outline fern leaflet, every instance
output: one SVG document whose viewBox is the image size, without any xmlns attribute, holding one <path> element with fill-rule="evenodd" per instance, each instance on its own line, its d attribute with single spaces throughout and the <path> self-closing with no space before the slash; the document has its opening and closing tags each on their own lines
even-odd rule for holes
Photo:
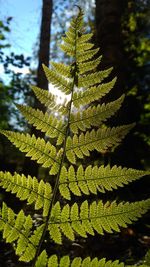
<svg viewBox="0 0 150 267">
<path fill-rule="evenodd" d="M 39 209 L 43 208 L 43 216 L 47 216 L 47 214 L 49 207 L 51 199 L 52 193 L 52 189 L 49 183 L 45 183 L 42 179 L 39 183 L 38 180 L 34 177 L 32 178 L 31 176 L 25 177 L 25 175 L 20 175 L 16 173 L 12 175 L 8 172 L 2 173 L 4 172 L 0 172 L 0 186 L 5 189 L 7 190 L 5 191 L 11 192 L 17 196 L 20 200 L 27 200 L 28 204 L 30 204 L 34 203 L 35 207 L 35 210 L 39 210 Z"/>
<path fill-rule="evenodd" d="M 57 119 L 52 115 L 50 115 L 46 112 L 44 115 L 43 112 L 37 109 L 37 110 L 34 109 L 30 107 L 21 105 L 17 105 L 18 108 L 27 120 L 37 128 L 37 129 L 42 131 L 43 133 L 44 131 L 46 135 L 52 138 L 59 138 L 63 140 L 63 138 L 65 135 L 65 128 L 62 122 Z"/>
<path fill-rule="evenodd" d="M 73 114 L 72 114 L 70 122 L 70 127 L 73 133 L 76 134 L 78 133 L 78 129 L 82 131 L 87 131 L 85 130 L 91 128 L 91 126 L 100 126 L 101 123 L 105 121 L 109 118 L 120 108 L 122 103 L 124 99 L 124 96 L 123 96 L 121 97 L 115 101 L 109 103 L 105 105 L 106 104 L 98 105 L 93 107 L 89 107 L 89 108 L 82 111 L 83 112 L 79 111 L 77 113 Z"/>
<path fill-rule="evenodd" d="M 135 221 L 145 213 L 148 209 L 150 204 L 150 200 L 145 200 L 147 201 L 143 201 L 132 203 L 124 203 L 126 204 L 120 203 L 118 206 L 115 201 L 111 203 L 107 202 L 104 204 L 100 200 L 97 204 L 96 200 L 89 205 L 87 201 L 84 201 L 79 208 L 78 204 L 75 202 L 71 208 L 68 204 L 61 209 L 59 202 L 56 203 L 52 210 L 52 213 L 48 228 L 51 237 L 56 243 L 61 244 L 62 242 L 62 233 L 68 238 L 73 241 L 74 237 L 73 233 L 75 232 L 79 235 L 85 238 L 87 237 L 87 234 L 94 235 L 94 229 L 98 233 L 103 235 L 105 231 L 109 233 L 115 231 L 119 232 L 120 231 L 119 227 L 127 227 L 127 224 L 131 224 L 134 220 Z"/>
<path fill-rule="evenodd" d="M 118 260 L 114 261 L 106 261 L 106 259 L 102 258 L 104 259 L 99 260 L 96 257 L 92 259 L 89 257 L 87 257 L 83 259 L 80 258 L 82 257 L 77 257 L 72 260 L 68 257 L 70 256 L 64 256 L 59 260 L 57 256 L 58 255 L 52 255 L 48 260 L 47 255 L 45 249 L 40 255 L 36 264 L 36 267 L 88 267 L 86 266 L 91 267 L 124 267 L 124 264 L 119 262 Z"/>
<path fill-rule="evenodd" d="M 130 169 L 114 166 L 111 169 L 109 165 L 106 166 L 106 167 L 102 165 L 101 167 L 95 166 L 93 167 L 90 165 L 84 169 L 82 165 L 81 165 L 77 168 L 77 172 L 73 166 L 70 166 L 68 170 L 64 165 L 61 171 L 59 185 L 59 190 L 62 196 L 70 201 L 71 197 L 71 196 L 70 192 L 77 196 L 82 196 L 82 194 L 89 195 L 90 193 L 97 194 L 98 191 L 104 193 L 108 190 L 108 191 L 112 191 L 113 189 L 117 189 L 118 187 L 122 187 L 127 184 L 141 178 L 142 177 L 146 175 L 150 175 L 148 171 L 142 171 L 129 168 Z"/>
</svg>

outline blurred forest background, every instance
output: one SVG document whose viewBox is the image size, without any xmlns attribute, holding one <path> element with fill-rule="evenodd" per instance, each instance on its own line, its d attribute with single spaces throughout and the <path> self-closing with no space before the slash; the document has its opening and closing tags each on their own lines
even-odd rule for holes
<svg viewBox="0 0 150 267">
<path fill-rule="evenodd" d="M 117 76 L 117 82 L 115 87 L 109 95 L 102 100 L 106 102 L 118 98 L 122 93 L 126 93 L 126 98 L 120 111 L 109 121 L 110 125 L 116 125 L 136 122 L 136 127 L 126 138 L 122 145 L 112 153 L 104 154 L 100 156 L 95 153 L 92 159 L 100 164 L 120 165 L 133 168 L 149 170 L 150 164 L 150 135 L 150 62 L 150 0 L 144 0 L 77 0 L 63 0 L 38 0 L 34 1 L 0 0 L 0 106 L 0 128 L 7 130 L 16 130 L 34 133 L 39 137 L 40 133 L 29 126 L 17 110 L 14 103 L 25 103 L 43 109 L 34 97 L 28 85 L 35 84 L 43 89 L 56 91 L 52 85 L 48 85 L 40 65 L 43 63 L 49 66 L 50 61 L 60 61 L 68 63 L 68 60 L 59 49 L 59 43 L 67 28 L 71 18 L 77 11 L 76 5 L 82 6 L 85 14 L 85 23 L 88 33 L 91 29 L 94 33 L 93 43 L 100 47 L 103 57 L 100 68 L 104 69 L 113 66 L 114 68 L 112 76 Z M 114 235 L 107 234 L 103 237 L 91 237 L 86 240 L 80 239 L 70 247 L 70 243 L 66 241 L 61 253 L 66 254 L 69 247 L 71 255 L 85 256 L 90 255 L 112 259 L 118 258 L 128 264 L 139 263 L 150 245 L 148 214 L 133 226 Z M 0 135 L 0 170 L 28 174 L 48 179 L 45 171 L 29 160 L 9 143 L 6 138 Z M 124 188 L 100 197 L 110 199 L 134 201 L 148 198 L 150 185 L 149 176 Z M 0 266 L 15 266 L 16 259 L 11 247 L 0 240 Z M 0 190 L 0 201 L 5 200 L 7 204 L 17 211 L 24 205 L 11 195 Z M 51 247 L 51 253 L 58 253 Z M 64 96 L 59 95 L 60 99 Z"/>
</svg>

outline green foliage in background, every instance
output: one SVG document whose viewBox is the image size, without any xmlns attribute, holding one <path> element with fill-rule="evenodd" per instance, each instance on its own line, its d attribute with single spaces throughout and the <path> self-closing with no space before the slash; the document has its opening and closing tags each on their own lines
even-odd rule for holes
<svg viewBox="0 0 150 267">
<path fill-rule="evenodd" d="M 136 136 L 140 137 L 139 138 L 139 144 L 141 144 L 142 148 L 139 147 L 139 157 L 143 166 L 148 169 L 149 165 L 149 152 L 150 139 L 149 135 L 150 129 L 149 127 L 150 123 L 150 104 L 149 106 L 150 98 L 149 93 L 150 75 L 149 77 L 150 69 L 150 37 L 150 5 L 149 0 L 144 1 L 140 0 L 135 0 L 137 1 L 130 0 L 127 7 L 126 11 L 122 18 L 122 33 L 124 45 L 124 49 L 127 60 L 127 77 L 128 77 L 126 85 L 128 88 L 129 93 L 127 94 L 131 97 L 133 96 L 137 104 L 136 113 L 138 117 L 138 124 Z M 141 153 L 143 146 L 145 152 Z"/>
</svg>

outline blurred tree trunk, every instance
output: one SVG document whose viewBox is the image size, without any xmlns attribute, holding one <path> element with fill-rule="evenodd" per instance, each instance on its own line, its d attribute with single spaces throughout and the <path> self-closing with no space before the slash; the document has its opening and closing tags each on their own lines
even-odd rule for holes
<svg viewBox="0 0 150 267">
<path fill-rule="evenodd" d="M 96 30 L 96 41 L 101 50 L 100 51 L 103 56 L 103 58 L 101 66 L 103 69 L 109 67 L 113 66 L 114 68 L 112 75 L 117 77 L 117 82 L 115 87 L 109 95 L 109 99 L 118 97 L 124 92 L 125 84 L 125 69 L 126 61 L 124 56 L 123 47 L 123 43 L 121 31 L 121 20 L 125 10 L 127 2 L 127 0 L 106 0 L 108 1 L 102 0 L 96 0 L 96 12 L 95 16 Z"/>
<path fill-rule="evenodd" d="M 48 90 L 48 82 L 45 76 L 42 67 L 43 62 L 46 66 L 49 66 L 50 45 L 50 33 L 51 27 L 52 11 L 53 1 L 51 0 L 43 0 L 42 9 L 41 27 L 40 34 L 39 50 L 38 57 L 37 81 L 36 83 L 38 87 L 42 88 L 43 89 Z M 38 169 L 39 165 L 35 162 L 27 158 L 25 158 L 23 169 L 23 173 L 25 174 L 29 174 L 33 176 L 38 176 Z M 39 101 L 35 98 L 34 99 L 34 108 L 39 109 L 44 111 L 44 108 Z M 33 126 L 31 129 L 31 135 L 34 134 L 38 137 L 43 137 L 43 134 L 39 131 L 37 131 Z"/>
</svg>

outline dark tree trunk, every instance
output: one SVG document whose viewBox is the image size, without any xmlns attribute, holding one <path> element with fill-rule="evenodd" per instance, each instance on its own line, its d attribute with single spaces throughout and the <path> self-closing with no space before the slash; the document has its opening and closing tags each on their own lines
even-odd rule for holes
<svg viewBox="0 0 150 267">
<path fill-rule="evenodd" d="M 103 55 L 103 58 L 101 66 L 103 69 L 109 67 L 113 66 L 114 68 L 112 75 L 117 77 L 117 82 L 115 88 L 109 96 L 112 97 L 112 94 L 115 98 L 121 95 L 124 91 L 125 85 L 125 67 L 126 63 L 123 51 L 123 47 L 121 29 L 121 21 L 126 5 L 127 0 L 121 0 L 123 1 L 117 0 L 96 0 L 96 12 L 95 16 L 96 20 L 95 19 L 96 27 L 96 41 L 101 50 L 101 54 Z"/>
<path fill-rule="evenodd" d="M 40 32 L 40 41 L 38 59 L 37 80 L 37 86 L 43 89 L 48 90 L 48 82 L 45 76 L 42 67 L 43 62 L 46 66 L 49 66 L 50 45 L 50 35 L 51 25 L 52 11 L 52 7 L 53 1 L 51 0 L 43 0 L 42 9 L 41 29 Z M 38 169 L 39 165 L 35 162 L 27 158 L 25 158 L 25 160 L 23 168 L 23 173 L 25 174 L 29 174 L 33 176 L 38 176 Z M 39 109 L 44 111 L 44 107 L 35 97 L 34 102 L 34 108 Z M 43 135 L 33 127 L 31 129 L 31 135 L 34 134 L 38 137 L 43 137 Z"/>
<path fill-rule="evenodd" d="M 96 12 L 95 16 L 96 30 L 96 41 L 101 50 L 100 51 L 103 56 L 102 64 L 99 66 L 103 69 L 110 67 L 114 67 L 112 74 L 112 78 L 117 76 L 117 81 L 115 87 L 111 91 L 104 99 L 105 102 L 110 101 L 116 99 L 124 93 L 125 93 L 128 86 L 127 73 L 127 68 L 128 58 L 126 58 L 124 48 L 124 37 L 122 33 L 122 20 L 124 15 L 127 10 L 128 0 L 96 0 Z M 104 157 L 105 164 L 109 163 L 114 164 L 122 165 L 126 164 L 126 166 L 131 167 L 135 167 L 140 166 L 140 161 L 136 157 L 135 142 L 135 138 L 132 134 L 128 134 L 121 146 L 118 147 L 112 155 L 106 154 Z M 137 111 L 135 115 L 135 112 L 137 103 L 135 99 L 131 99 L 131 97 L 127 97 L 124 102 L 122 107 L 116 115 L 111 118 L 110 122 L 110 126 L 115 125 L 121 125 L 125 124 L 130 123 L 137 120 Z"/>
<path fill-rule="evenodd" d="M 37 86 L 43 89 L 49 90 L 48 89 L 48 82 L 43 72 L 42 66 L 43 62 L 48 68 L 49 64 L 50 46 L 50 33 L 51 27 L 52 9 L 52 0 L 43 0 L 42 15 L 41 27 L 40 36 L 39 55 L 38 54 L 39 60 L 37 74 Z M 39 103 L 35 101 L 35 108 L 37 104 L 38 103 L 38 109 L 39 107 Z"/>
</svg>

